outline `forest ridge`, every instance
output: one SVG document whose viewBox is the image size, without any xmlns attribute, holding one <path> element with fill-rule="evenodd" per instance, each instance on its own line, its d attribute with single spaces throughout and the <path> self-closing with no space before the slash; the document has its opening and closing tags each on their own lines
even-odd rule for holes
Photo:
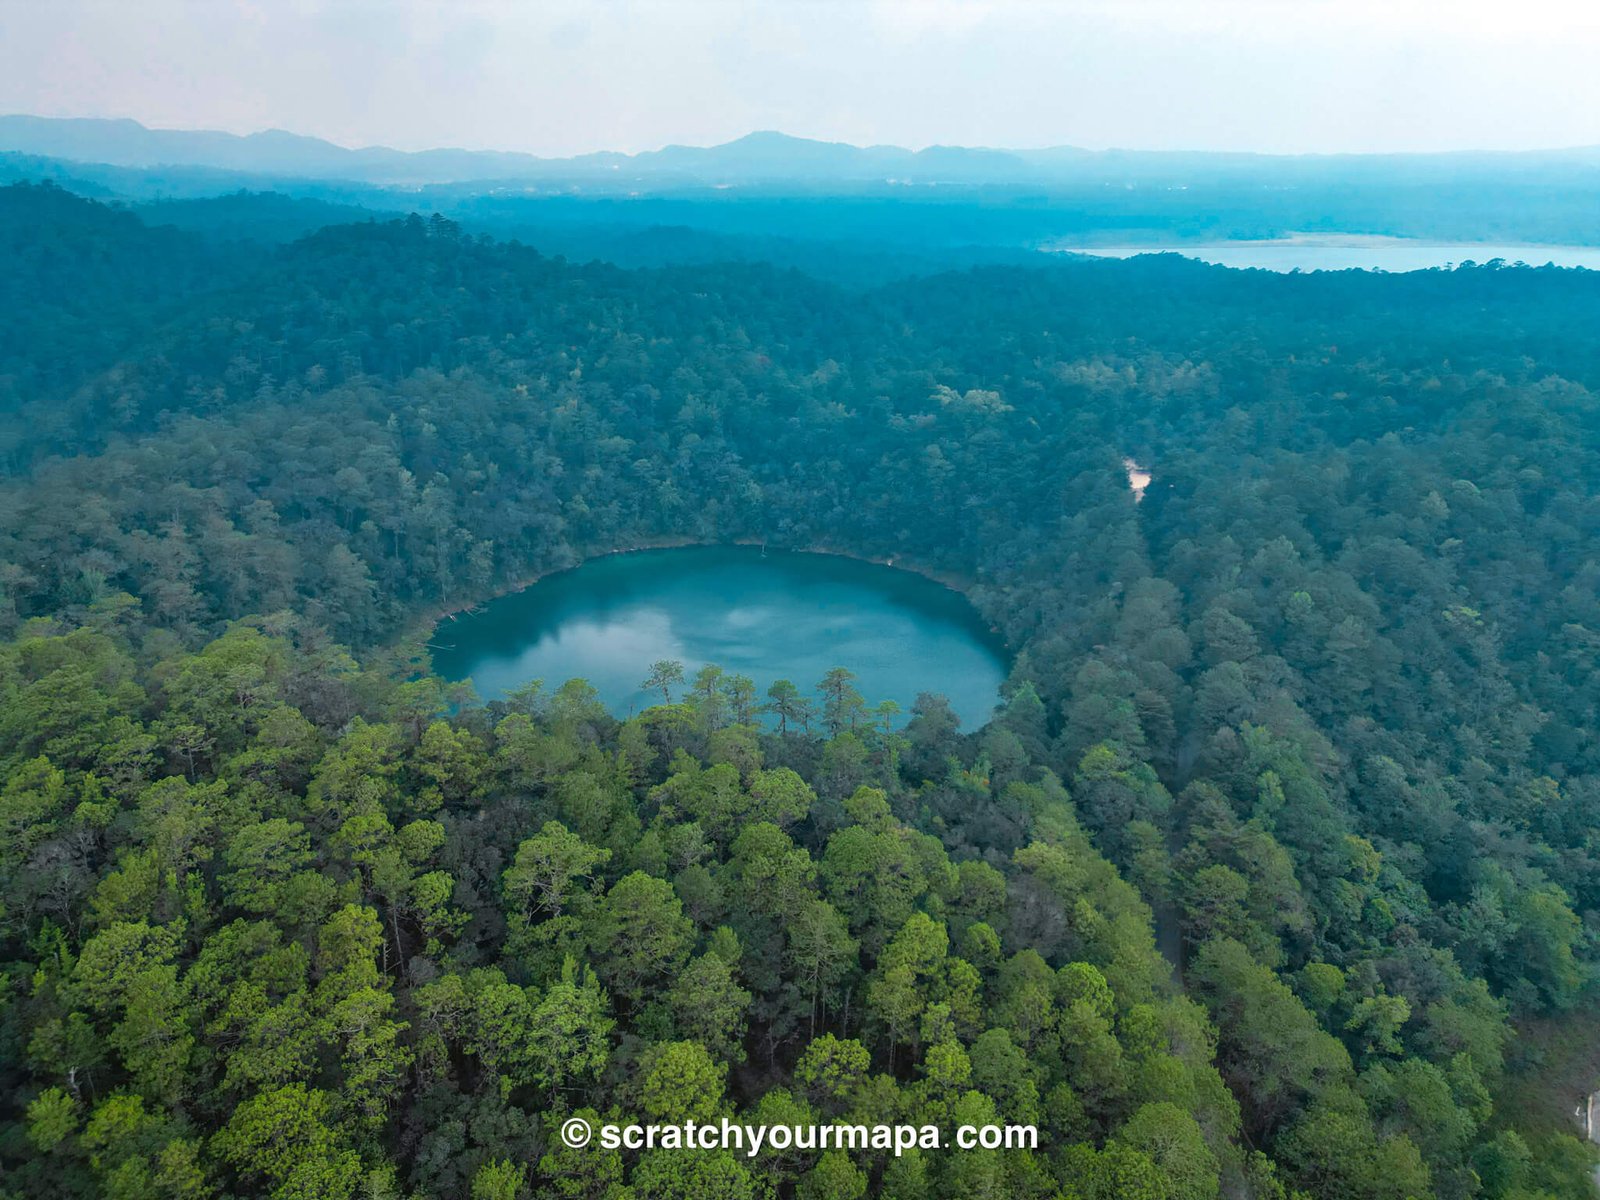
<svg viewBox="0 0 1600 1200">
<path fill-rule="evenodd" d="M 503 238 L 520 237 L 548 250 L 568 243 L 586 258 L 789 262 L 799 251 L 788 242 L 849 242 L 846 259 L 942 253 L 985 262 L 1034 258 L 1039 248 L 1093 244 L 1156 246 L 1297 236 L 1393 237 L 1498 246 L 1596 245 L 1593 211 L 1600 200 L 1600 146 L 1521 151 L 1302 155 L 1116 149 L 858 146 L 760 131 L 714 146 L 671 145 L 634 154 L 602 151 L 560 159 L 497 151 L 354 149 L 277 129 L 241 136 L 212 131 L 146 128 L 135 121 L 0 115 L 0 184 L 50 178 L 84 195 L 143 202 L 159 209 L 152 222 L 214 229 L 220 221 L 235 239 L 270 240 L 280 219 L 261 196 L 247 201 L 248 218 L 230 220 L 240 190 L 344 208 L 289 220 L 299 231 L 367 216 L 437 211 Z"/>
<path fill-rule="evenodd" d="M 1581 1200 L 1593 1154 L 1522 1085 L 1551 1064 L 1542 1031 L 1580 1027 L 1593 1000 L 1600 911 L 1600 419 L 1600 275 L 1556 268 L 1272 276 L 1168 258 L 980 268 L 849 287 L 761 262 L 628 270 L 477 235 L 438 215 L 330 226 L 284 244 L 188 233 L 45 184 L 0 188 L 0 727 L 0 1195 L 22 1197 L 931 1197 Z M 964 731 L 939 697 L 921 697 L 903 730 L 877 722 L 842 673 L 815 721 L 775 726 L 740 679 L 709 668 L 630 720 L 613 718 L 580 680 L 481 704 L 431 671 L 424 636 L 434 614 L 629 544 L 750 540 L 897 559 L 956 580 L 1016 653 L 996 719 Z M 553 1132 L 566 1115 L 612 1120 L 1038 1125 L 1039 1150 L 767 1155 L 564 1148 Z M 1131 456 L 1153 475 L 1137 504 L 1122 464 Z"/>
</svg>

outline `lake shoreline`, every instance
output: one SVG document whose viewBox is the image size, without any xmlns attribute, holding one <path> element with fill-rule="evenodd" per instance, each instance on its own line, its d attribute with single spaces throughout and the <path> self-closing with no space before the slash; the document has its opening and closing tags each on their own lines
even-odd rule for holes
<svg viewBox="0 0 1600 1200">
<path fill-rule="evenodd" d="M 625 546 L 586 555 L 571 565 L 551 568 L 521 579 L 488 595 L 448 607 L 432 616 L 420 618 L 403 640 L 417 637 L 425 647 L 444 622 L 456 620 L 500 599 L 520 593 L 554 576 L 577 570 L 587 564 L 611 557 L 660 550 L 733 546 L 762 547 L 770 544 L 757 538 L 741 538 L 724 541 L 708 541 L 690 538 L 661 538 L 645 540 Z M 969 589 L 979 581 L 948 572 L 940 572 L 909 560 L 870 557 L 824 544 L 802 547 L 779 547 L 777 552 L 835 557 L 907 572 L 938 584 L 970 601 Z M 992 623 L 989 629 L 1009 652 L 1010 644 Z"/>
<path fill-rule="evenodd" d="M 777 549 L 757 538 L 710 542 L 679 538 L 649 538 L 590 555 L 575 566 L 546 571 L 480 604 L 456 606 L 424 632 L 434 674 L 451 681 L 471 680 L 482 698 L 506 695 L 530 679 L 586 678 L 611 712 L 621 717 L 641 702 L 637 680 L 652 661 L 679 660 L 691 672 L 707 662 L 750 676 L 761 690 L 781 679 L 813 680 L 842 665 L 853 671 L 868 699 L 892 699 L 907 711 L 923 692 L 945 695 L 964 725 L 977 729 L 991 719 L 1014 656 L 1003 636 L 949 577 L 902 566 L 903 560 L 840 553 L 829 545 Z"/>
<path fill-rule="evenodd" d="M 1090 244 L 1062 239 L 1036 247 L 1043 254 L 1110 260 L 1125 260 L 1142 256 L 1175 254 L 1194 261 L 1236 270 L 1264 270 L 1281 273 L 1355 270 L 1388 273 L 1454 269 L 1470 261 L 1481 266 L 1497 260 L 1509 268 L 1518 264 L 1533 271 L 1550 265 L 1561 269 L 1600 270 L 1600 245 L 1565 243 L 1465 242 L 1440 238 L 1410 238 L 1385 235 L 1293 233 L 1279 238 L 1141 242 Z"/>
</svg>

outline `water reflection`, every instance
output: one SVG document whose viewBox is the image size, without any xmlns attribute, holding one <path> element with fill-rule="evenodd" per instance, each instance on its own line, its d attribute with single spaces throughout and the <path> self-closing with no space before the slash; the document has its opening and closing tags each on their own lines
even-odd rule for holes
<svg viewBox="0 0 1600 1200">
<path fill-rule="evenodd" d="M 891 699 L 907 710 L 921 691 L 945 693 L 967 729 L 982 724 L 992 712 L 1005 668 L 1002 651 L 971 606 L 958 593 L 908 572 L 831 556 L 772 553 L 748 547 L 694 547 L 605 557 L 542 581 L 451 624 L 435 656 L 436 669 L 451 678 L 472 677 L 481 696 L 492 699 L 540 678 L 551 689 L 573 676 L 588 679 L 613 711 L 625 716 L 661 699 L 639 689 L 651 663 L 662 658 L 681 661 L 689 677 L 707 662 L 752 678 L 762 695 L 775 679 L 788 678 L 808 692 L 829 668 L 843 665 L 858 674 L 858 687 L 870 703 Z"/>
</svg>

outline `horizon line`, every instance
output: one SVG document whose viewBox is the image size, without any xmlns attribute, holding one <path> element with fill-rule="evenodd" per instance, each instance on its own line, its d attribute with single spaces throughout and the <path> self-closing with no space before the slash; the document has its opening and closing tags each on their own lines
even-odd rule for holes
<svg viewBox="0 0 1600 1200">
<path fill-rule="evenodd" d="M 753 129 L 724 141 L 704 143 L 673 141 L 642 150 L 592 149 L 569 154 L 546 154 L 525 150 L 457 145 L 432 145 L 411 151 L 379 142 L 352 145 L 318 134 L 305 133 L 275 125 L 242 133 L 216 127 L 152 125 L 130 116 L 51 115 L 29 112 L 3 112 L 0 120 L 19 118 L 44 122 L 130 124 L 147 133 L 213 135 L 244 141 L 275 134 L 319 143 L 347 153 L 379 152 L 411 156 L 446 153 L 520 157 L 550 164 L 592 157 L 636 158 L 672 150 L 719 150 L 754 138 L 773 137 L 814 145 L 839 147 L 863 152 L 891 150 L 917 155 L 932 150 L 957 150 L 1021 155 L 1071 151 L 1088 155 L 1197 155 L 1280 159 L 1391 158 L 1559 154 L 1600 150 L 1600 143 L 1525 146 L 1516 149 L 1472 147 L 1448 149 L 1357 150 L 1310 150 L 1286 151 L 1184 147 L 1087 146 L 1067 141 L 1035 146 L 942 142 L 913 146 L 892 142 L 854 142 L 837 138 L 796 134 L 776 129 Z M 0 153 L 26 153 L 1 147 Z"/>
</svg>

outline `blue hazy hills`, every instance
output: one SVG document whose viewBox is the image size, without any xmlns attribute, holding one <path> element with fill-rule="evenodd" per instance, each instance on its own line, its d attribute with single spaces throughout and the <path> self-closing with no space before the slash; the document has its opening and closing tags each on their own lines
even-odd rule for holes
<svg viewBox="0 0 1600 1200">
<path fill-rule="evenodd" d="M 710 148 L 675 145 L 635 155 L 605 152 L 555 159 L 496 150 L 351 148 L 277 129 L 245 136 L 213 131 L 152 129 L 132 120 L 63 119 L 0 115 L 0 183 L 48 179 L 80 195 L 122 203 L 153 224 L 176 226 L 226 240 L 289 241 L 323 226 L 409 212 L 440 212 L 475 232 L 523 240 L 551 253 L 641 267 L 703 261 L 763 261 L 862 282 L 983 263 L 1038 261 L 1040 247 L 1104 244 L 1168 247 L 1197 242 L 1273 239 L 1289 235 L 1381 235 L 1483 244 L 1600 245 L 1600 148 L 1484 153 L 1313 155 L 959 147 L 856 146 L 761 132 Z"/>
</svg>

